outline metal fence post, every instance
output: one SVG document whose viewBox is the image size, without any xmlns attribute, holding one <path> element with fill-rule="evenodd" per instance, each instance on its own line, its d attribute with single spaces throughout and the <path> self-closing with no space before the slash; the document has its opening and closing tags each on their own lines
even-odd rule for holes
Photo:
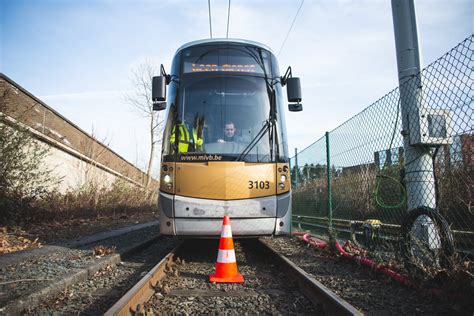
<svg viewBox="0 0 474 316">
<path fill-rule="evenodd" d="M 298 151 L 296 147 L 295 149 L 295 191 L 298 187 L 298 174 L 299 170 L 298 163 Z"/>
<path fill-rule="evenodd" d="M 326 132 L 325 136 L 326 140 L 326 153 L 327 175 L 327 196 L 328 202 L 327 200 L 328 214 L 328 227 L 329 235 L 332 239 L 333 233 L 333 219 L 332 198 L 331 173 L 330 152 L 329 133 L 330 132 Z"/>
</svg>

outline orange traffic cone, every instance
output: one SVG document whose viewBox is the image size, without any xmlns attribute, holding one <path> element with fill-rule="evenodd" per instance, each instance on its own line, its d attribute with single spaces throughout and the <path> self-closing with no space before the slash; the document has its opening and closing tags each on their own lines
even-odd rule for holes
<svg viewBox="0 0 474 316">
<path fill-rule="evenodd" d="M 243 283 L 244 279 L 242 275 L 238 273 L 235 254 L 230 223 L 229 216 L 225 215 L 223 220 L 223 224 L 221 234 L 218 254 L 216 266 L 216 272 L 210 275 L 210 282 L 229 283 Z"/>
</svg>

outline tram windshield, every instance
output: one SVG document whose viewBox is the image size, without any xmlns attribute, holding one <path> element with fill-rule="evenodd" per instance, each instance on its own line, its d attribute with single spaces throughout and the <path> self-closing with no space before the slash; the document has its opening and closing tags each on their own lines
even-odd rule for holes
<svg viewBox="0 0 474 316">
<path fill-rule="evenodd" d="M 215 161 L 221 160 L 255 162 L 273 162 L 276 158 L 277 146 L 281 144 L 275 132 L 281 121 L 274 126 L 270 124 L 271 103 L 280 98 L 275 93 L 281 94 L 281 89 L 274 90 L 271 85 L 272 81 L 271 56 L 264 50 L 246 46 L 238 48 L 203 46 L 182 51 L 181 59 L 180 83 L 173 98 L 174 104 L 172 111 L 176 111 L 174 120 L 169 120 L 165 129 L 163 155 L 168 156 L 178 154 L 177 159 L 184 162 Z"/>
<path fill-rule="evenodd" d="M 181 122 L 188 125 L 187 130 L 191 135 L 188 148 L 181 147 L 180 153 L 198 152 L 207 154 L 224 155 L 237 158 L 266 124 L 269 117 L 270 101 L 266 88 L 265 81 L 261 78 L 242 76 L 240 77 L 210 78 L 202 79 L 184 88 L 182 92 L 182 113 Z M 268 161 L 270 157 L 270 144 L 268 134 L 262 137 L 251 150 L 245 159 L 252 161 Z"/>
</svg>

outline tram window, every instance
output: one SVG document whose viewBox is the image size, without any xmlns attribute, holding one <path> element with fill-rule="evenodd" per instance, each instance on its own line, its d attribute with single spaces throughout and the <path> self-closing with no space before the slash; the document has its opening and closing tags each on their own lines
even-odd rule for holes
<svg viewBox="0 0 474 316">
<path fill-rule="evenodd" d="M 228 77 L 224 78 L 208 77 L 184 87 L 182 93 L 182 109 L 184 121 L 190 121 L 185 117 L 190 114 L 194 116 L 194 128 L 196 128 L 196 117 L 201 118 L 201 133 L 197 132 L 203 139 L 202 151 L 206 153 L 239 155 L 261 129 L 268 118 L 269 108 L 269 99 L 263 78 L 251 77 Z M 253 150 L 256 154 L 264 156 L 269 153 L 269 145 L 268 136 L 259 141 Z M 225 134 L 224 127 L 230 123 L 234 124 L 235 132 L 232 138 Z M 190 146 L 187 152 L 191 152 L 195 150 Z"/>
</svg>

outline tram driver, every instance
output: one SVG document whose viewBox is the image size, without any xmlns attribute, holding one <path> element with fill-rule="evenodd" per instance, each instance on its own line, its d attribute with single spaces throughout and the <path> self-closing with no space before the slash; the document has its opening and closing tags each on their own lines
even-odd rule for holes
<svg viewBox="0 0 474 316">
<path fill-rule="evenodd" d="M 233 142 L 239 142 L 241 141 L 239 137 L 236 135 L 235 134 L 236 128 L 235 130 L 235 125 L 232 121 L 228 121 L 225 123 L 224 130 L 224 136 L 223 140 L 222 138 L 217 140 L 218 143 Z"/>
</svg>

